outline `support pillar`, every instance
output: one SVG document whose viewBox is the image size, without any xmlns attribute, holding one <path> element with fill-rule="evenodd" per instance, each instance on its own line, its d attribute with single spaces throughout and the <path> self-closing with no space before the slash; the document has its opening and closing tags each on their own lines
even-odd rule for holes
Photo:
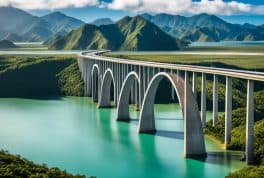
<svg viewBox="0 0 264 178">
<path fill-rule="evenodd" d="M 218 76 L 216 75 L 214 75 L 213 88 L 213 126 L 215 126 L 218 120 Z"/>
<path fill-rule="evenodd" d="M 202 80 L 201 95 L 201 120 L 203 128 L 205 128 L 206 124 L 206 74 L 204 73 L 202 73 Z"/>
<path fill-rule="evenodd" d="M 247 106 L 246 125 L 246 163 L 249 164 L 255 163 L 254 162 L 254 94 L 253 96 L 254 88 L 254 81 L 250 80 L 248 80 L 247 89 Z"/>
<path fill-rule="evenodd" d="M 225 113 L 225 148 L 230 143 L 231 139 L 231 131 L 232 125 L 231 127 L 232 121 L 232 78 L 230 77 L 226 77 L 226 90 Z"/>
<path fill-rule="evenodd" d="M 192 89 L 195 99 L 197 99 L 197 73 L 193 72 L 192 86 Z"/>
</svg>

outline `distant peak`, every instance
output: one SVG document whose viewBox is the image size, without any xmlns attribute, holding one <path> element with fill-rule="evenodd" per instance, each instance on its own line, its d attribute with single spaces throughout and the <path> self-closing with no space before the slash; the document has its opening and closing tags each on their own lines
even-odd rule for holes
<svg viewBox="0 0 264 178">
<path fill-rule="evenodd" d="M 43 16 L 44 17 L 54 17 L 57 18 L 55 17 L 59 18 L 63 18 L 68 16 L 62 13 L 63 12 L 56 11 L 51 13 L 50 13 Z"/>
</svg>

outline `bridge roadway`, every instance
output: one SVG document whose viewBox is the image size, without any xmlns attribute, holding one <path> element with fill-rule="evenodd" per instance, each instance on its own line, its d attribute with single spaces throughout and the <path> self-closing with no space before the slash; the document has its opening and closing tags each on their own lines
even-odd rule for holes
<svg viewBox="0 0 264 178">
<path fill-rule="evenodd" d="M 163 63 L 125 59 L 103 56 L 101 54 L 109 51 L 104 50 L 100 51 L 89 51 L 78 54 L 78 63 L 85 85 L 85 96 L 92 96 L 94 101 L 97 102 L 99 107 L 111 107 L 110 89 L 112 81 L 114 88 L 114 100 L 117 107 L 117 121 L 129 121 L 129 98 L 131 98 L 131 102 L 136 104 L 140 108 L 140 112 L 138 128 L 138 133 L 155 132 L 154 107 L 154 103 L 157 90 L 161 80 L 165 78 L 169 80 L 172 85 L 172 98 L 175 98 L 173 90 L 176 92 L 182 111 L 184 119 L 184 155 L 187 157 L 201 156 L 206 154 L 202 127 L 205 127 L 206 119 L 206 75 L 213 75 L 213 125 L 217 125 L 218 115 L 218 76 L 226 76 L 225 117 L 225 145 L 227 146 L 231 141 L 232 117 L 232 78 L 238 78 L 247 80 L 246 133 L 246 148 L 245 153 L 246 157 L 246 161 L 249 165 L 254 162 L 254 86 L 254 81 L 264 82 L 264 73 L 251 71 L 200 66 L 177 64 Z M 201 94 L 201 107 L 199 112 L 197 101 L 197 73 L 202 73 Z M 192 73 L 192 85 L 189 84 L 189 73 Z M 184 77 L 180 74 L 184 72 Z"/>
<path fill-rule="evenodd" d="M 239 78 L 249 80 L 260 81 L 264 81 L 264 73 L 262 72 L 249 71 L 245 70 L 229 69 L 220 68 L 190 65 L 177 64 L 165 63 L 154 62 L 138 60 L 134 60 L 121 58 L 111 57 L 99 55 L 110 51 L 104 50 L 104 51 L 84 52 L 77 54 L 81 57 L 92 59 L 109 62 L 126 64 L 137 65 L 148 67 L 152 67 L 159 68 L 176 70 L 203 73 L 217 75 L 222 75 L 231 77 L 235 78 Z"/>
</svg>

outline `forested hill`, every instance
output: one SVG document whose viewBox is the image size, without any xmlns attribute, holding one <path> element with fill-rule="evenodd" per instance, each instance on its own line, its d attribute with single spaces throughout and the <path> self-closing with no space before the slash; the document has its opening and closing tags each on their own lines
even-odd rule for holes
<svg viewBox="0 0 264 178">
<path fill-rule="evenodd" d="M 158 27 L 139 16 L 133 17 L 129 17 L 127 16 L 120 20 L 114 24 L 97 26 L 88 24 L 84 25 L 78 29 L 71 32 L 65 36 L 56 38 L 50 42 L 50 49 L 99 49 L 122 50 L 176 50 L 186 45 L 186 43 L 180 40 L 174 38 L 164 32 Z"/>
</svg>

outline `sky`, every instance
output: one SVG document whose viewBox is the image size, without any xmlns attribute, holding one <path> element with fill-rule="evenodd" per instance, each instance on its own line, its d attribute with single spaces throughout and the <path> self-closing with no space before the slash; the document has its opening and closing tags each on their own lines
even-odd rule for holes
<svg viewBox="0 0 264 178">
<path fill-rule="evenodd" d="M 110 17 L 114 20 L 117 20 L 127 15 L 132 16 L 144 13 L 156 14 L 161 13 L 166 13 L 176 15 L 182 15 L 189 16 L 202 13 L 214 14 L 232 23 L 250 23 L 259 25 L 260 24 L 264 24 L 264 0 L 0 0 L 0 6 L 11 6 L 23 9 L 37 16 L 41 16 L 54 11 L 60 11 L 70 16 L 72 16 L 87 22 L 91 21 L 98 18 Z"/>
</svg>

